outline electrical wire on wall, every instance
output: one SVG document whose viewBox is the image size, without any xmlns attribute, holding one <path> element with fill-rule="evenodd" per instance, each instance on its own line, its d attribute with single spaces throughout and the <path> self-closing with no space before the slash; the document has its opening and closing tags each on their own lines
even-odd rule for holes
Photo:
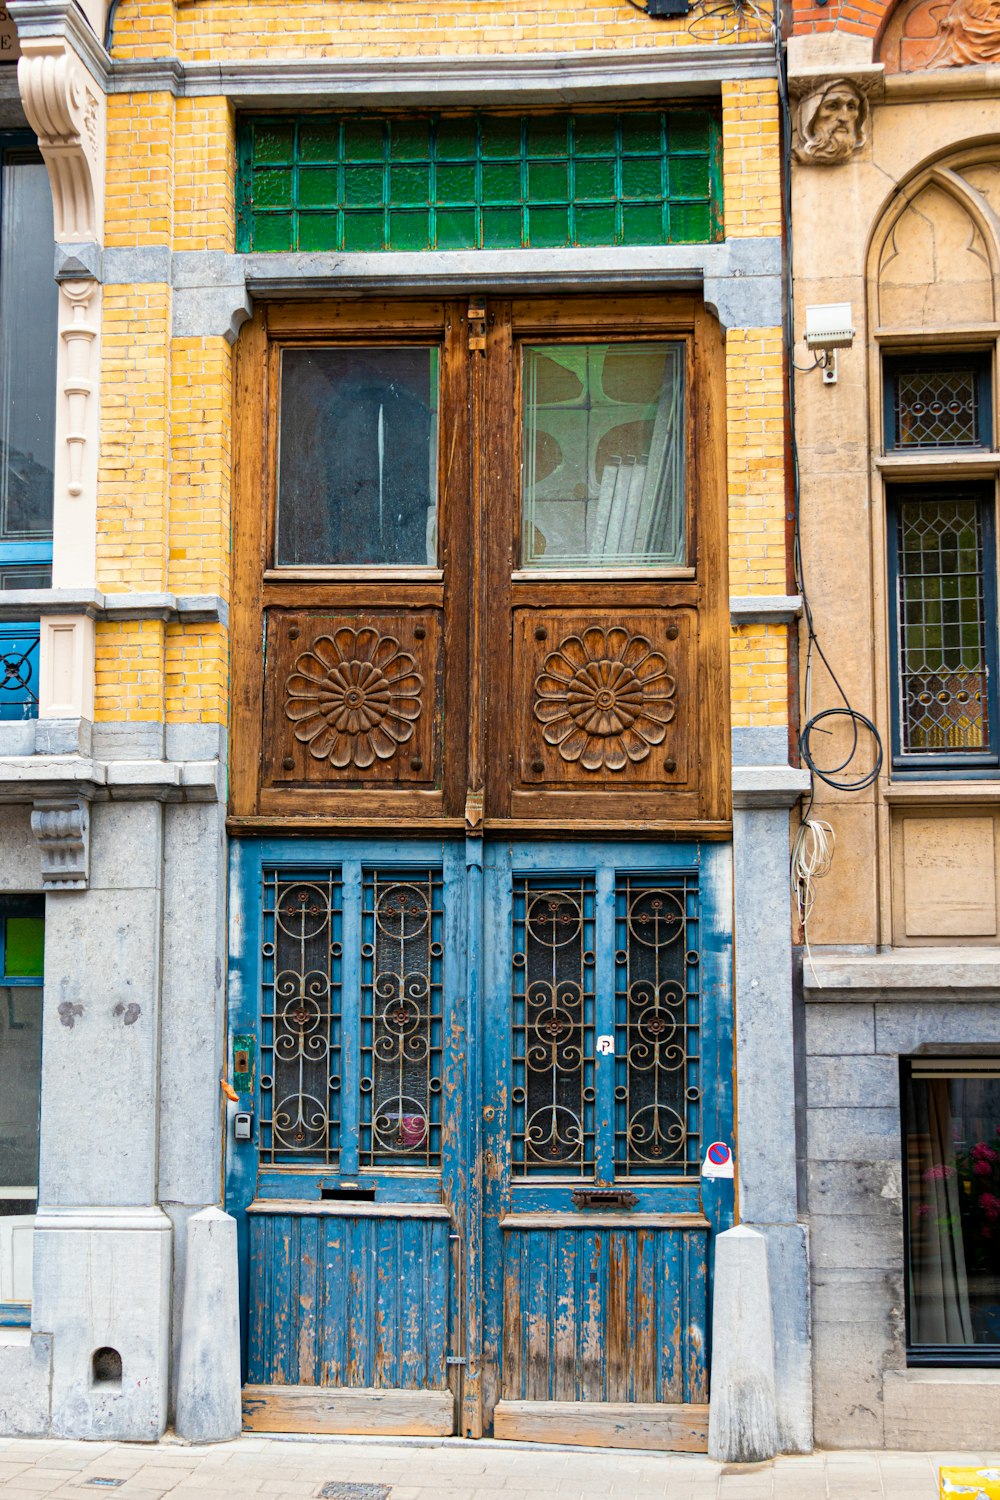
<svg viewBox="0 0 1000 1500">
<path fill-rule="evenodd" d="M 852 705 L 818 638 L 808 593 L 802 551 L 800 515 L 800 475 L 795 422 L 795 363 L 790 351 L 787 374 L 794 519 L 793 564 L 796 586 L 801 598 L 807 636 L 803 699 L 804 721 L 799 736 L 799 753 L 811 776 L 809 798 L 792 845 L 790 875 L 791 888 L 808 950 L 807 924 L 815 902 L 815 881 L 829 872 L 836 842 L 832 827 L 824 820 L 812 817 L 817 780 L 834 789 L 849 792 L 863 791 L 877 780 L 885 758 L 881 736 L 872 720 Z M 782 0 L 775 0 L 775 45 L 782 135 L 783 175 L 782 182 L 787 326 L 790 350 L 794 348 L 791 224 L 791 119 L 786 62 L 781 41 L 778 9 Z M 840 701 L 838 705 L 813 713 L 813 675 L 816 662 L 822 663 Z"/>
</svg>

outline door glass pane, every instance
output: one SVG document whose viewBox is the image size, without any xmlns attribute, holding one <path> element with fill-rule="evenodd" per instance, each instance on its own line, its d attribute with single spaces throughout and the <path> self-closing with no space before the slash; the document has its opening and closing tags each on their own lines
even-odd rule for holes
<svg viewBox="0 0 1000 1500">
<path fill-rule="evenodd" d="M 369 565 L 434 566 L 437 554 L 437 456 L 438 350 L 433 347 L 286 349 L 282 356 L 276 561 L 278 566 Z"/>
<path fill-rule="evenodd" d="M 594 878 L 572 877 L 559 881 L 522 877 L 515 880 L 512 991 L 513 1018 L 512 1167 L 514 1176 L 541 1175 L 593 1176 L 595 1156 L 594 1027 L 595 1023 Z"/>
<path fill-rule="evenodd" d="M 962 497 L 900 502 L 898 510 L 898 595 L 900 658 L 901 738 L 905 753 L 981 751 L 990 749 L 983 530 L 983 507 L 977 499 Z"/>
<path fill-rule="evenodd" d="M 616 1176 L 684 1176 L 699 1174 L 701 1149 L 700 1020 L 697 980 L 697 892 L 692 880 L 625 876 L 618 879 L 616 893 L 616 939 L 615 1156 Z"/>
<path fill-rule="evenodd" d="M 911 1345 L 1000 1345 L 1000 1074 L 981 1076 L 944 1066 L 937 1074 L 912 1071 L 907 1083 L 905 1161 L 908 1182 L 909 1338 Z"/>
<path fill-rule="evenodd" d="M 535 346 L 524 349 L 522 528 L 522 567 L 676 566 L 685 562 L 685 435 L 684 344 L 673 342 Z"/>
<path fill-rule="evenodd" d="M 4 155 L 0 191 L 0 455 L 0 543 L 51 537 L 56 386 L 57 291 L 52 271 L 53 217 L 47 170 L 41 161 L 24 160 L 24 153 L 8 152 Z"/>
<path fill-rule="evenodd" d="M 341 884 L 339 870 L 313 870 L 296 879 L 294 872 L 265 871 L 264 886 L 260 1060 L 260 1162 L 335 1165 L 338 1159 L 340 1126 L 341 982 Z"/>
<path fill-rule="evenodd" d="M 361 1046 L 362 1056 L 360 1150 L 362 1165 L 440 1165 L 442 1037 L 443 921 L 441 872 L 402 873 L 366 871 L 364 879 Z"/>
<path fill-rule="evenodd" d="M 31 1263 L 32 1229 L 37 1195 L 42 1006 L 42 987 L 29 985 L 0 986 L 0 1301 L 30 1302 L 31 1295 Z"/>
</svg>

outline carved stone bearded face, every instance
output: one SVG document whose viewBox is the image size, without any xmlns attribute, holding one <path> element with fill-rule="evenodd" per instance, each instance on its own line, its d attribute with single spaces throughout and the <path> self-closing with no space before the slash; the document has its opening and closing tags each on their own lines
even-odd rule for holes
<svg viewBox="0 0 1000 1500">
<path fill-rule="evenodd" d="M 795 150 L 796 157 L 803 162 L 833 164 L 848 160 L 863 144 L 868 111 L 866 101 L 853 84 L 844 79 L 829 84 L 822 90 L 800 101 L 798 117 L 798 137 Z"/>
</svg>

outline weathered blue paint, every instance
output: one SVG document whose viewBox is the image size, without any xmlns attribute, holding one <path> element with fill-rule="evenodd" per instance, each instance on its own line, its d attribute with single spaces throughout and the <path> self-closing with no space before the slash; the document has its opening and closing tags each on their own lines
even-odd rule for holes
<svg viewBox="0 0 1000 1500">
<path fill-rule="evenodd" d="M 724 1180 L 629 1178 L 636 1206 L 610 1225 L 572 1203 L 573 1181 L 511 1180 L 509 1135 L 512 880 L 516 876 L 589 875 L 594 880 L 598 1030 L 615 1031 L 615 874 L 686 874 L 697 879 L 702 1086 L 701 1139 L 732 1141 L 731 858 L 728 845 L 667 844 L 334 841 L 279 839 L 231 843 L 230 1059 L 234 1035 L 258 1033 L 261 978 L 261 878 L 264 867 L 338 867 L 343 884 L 343 1070 L 346 1077 L 358 1045 L 361 963 L 352 951 L 351 925 L 360 929 L 362 871 L 370 866 L 441 868 L 445 922 L 441 1169 L 357 1170 L 357 1100 L 342 1098 L 340 1169 L 258 1169 L 256 1146 L 227 1141 L 227 1205 L 239 1222 L 248 1378 L 252 1383 L 343 1385 L 440 1389 L 457 1378 L 444 1361 L 464 1359 L 460 1408 L 463 1433 L 488 1432 L 497 1399 L 703 1401 L 706 1397 L 711 1235 L 733 1222 L 733 1184 Z M 613 1184 L 614 1058 L 596 1072 L 596 1186 Z M 321 1200 L 324 1191 L 373 1191 L 378 1214 Z M 419 1205 L 439 1205 L 447 1217 L 420 1217 Z"/>
<path fill-rule="evenodd" d="M 450 1283 L 449 1218 L 407 1217 L 404 1210 L 392 1215 L 286 1212 L 276 1204 L 249 1213 L 250 1281 L 247 1377 L 249 1384 L 411 1389 L 446 1389 Z"/>
</svg>

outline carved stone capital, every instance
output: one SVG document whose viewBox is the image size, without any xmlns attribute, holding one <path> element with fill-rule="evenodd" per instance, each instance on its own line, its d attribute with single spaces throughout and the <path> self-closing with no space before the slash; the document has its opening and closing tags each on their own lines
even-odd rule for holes
<svg viewBox="0 0 1000 1500">
<path fill-rule="evenodd" d="M 31 828 L 41 848 L 42 885 L 44 890 L 87 889 L 89 878 L 90 822 L 88 802 L 81 798 L 36 800 L 31 816 Z"/>
<path fill-rule="evenodd" d="M 809 70 L 789 76 L 789 90 L 793 100 L 793 154 L 800 163 L 812 165 L 838 165 L 851 160 L 861 152 L 869 139 L 871 99 L 881 93 L 884 81 L 881 66 L 853 70 L 849 73 Z"/>
<path fill-rule="evenodd" d="M 21 56 L 18 62 L 18 82 L 25 113 L 37 136 L 49 173 L 53 196 L 56 241 L 101 240 L 103 228 L 103 148 L 107 99 L 65 36 L 23 37 L 21 42 Z"/>
</svg>

